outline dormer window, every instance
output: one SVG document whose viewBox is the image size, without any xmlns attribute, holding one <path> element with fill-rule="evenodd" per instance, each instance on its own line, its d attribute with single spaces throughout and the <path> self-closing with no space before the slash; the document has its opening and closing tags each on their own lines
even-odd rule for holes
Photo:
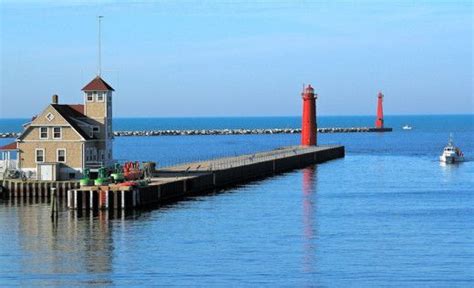
<svg viewBox="0 0 474 288">
<path fill-rule="evenodd" d="M 92 102 L 94 101 L 94 97 L 92 92 L 87 92 L 86 96 L 87 98 L 87 102 Z"/>
<path fill-rule="evenodd" d="M 104 102 L 105 98 L 104 94 L 106 93 L 102 92 L 98 92 L 97 97 L 97 102 Z"/>
<path fill-rule="evenodd" d="M 99 126 L 93 126 L 91 131 L 90 129 L 90 137 L 94 137 L 94 134 L 96 134 L 100 132 L 100 130 Z"/>
</svg>

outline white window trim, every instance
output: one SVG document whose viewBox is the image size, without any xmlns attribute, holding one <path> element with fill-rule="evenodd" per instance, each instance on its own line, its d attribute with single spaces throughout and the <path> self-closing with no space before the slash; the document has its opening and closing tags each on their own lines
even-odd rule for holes
<svg viewBox="0 0 474 288">
<path fill-rule="evenodd" d="M 65 148 L 58 148 L 56 152 L 56 161 L 59 163 L 66 163 L 67 161 L 67 152 Z M 59 151 L 62 150 L 64 151 L 64 161 L 59 161 Z"/>
<path fill-rule="evenodd" d="M 48 127 L 41 127 L 40 125 L 39 130 L 39 139 L 41 140 L 45 140 L 49 139 L 49 129 Z M 45 139 L 44 136 L 43 138 L 41 134 L 42 134 L 41 130 L 43 129 L 41 128 L 45 128 L 46 130 L 46 135 Z"/>
<path fill-rule="evenodd" d="M 52 122 L 50 121 L 54 120 L 55 117 L 54 114 L 53 115 L 50 111 L 45 117 L 48 121 L 48 122 Z"/>
<path fill-rule="evenodd" d="M 86 96 L 86 102 L 94 102 L 94 96 L 92 92 L 91 92 L 85 92 Z M 89 93 L 91 94 L 91 98 L 89 101 Z"/>
<path fill-rule="evenodd" d="M 99 91 L 98 93 L 97 91 L 97 96 L 96 101 L 99 102 L 105 102 L 105 98 L 106 98 L 105 92 L 103 92 Z M 102 100 L 99 100 L 99 95 L 103 96 L 102 97 Z"/>
<path fill-rule="evenodd" d="M 44 163 L 45 161 L 45 149 L 43 148 L 36 148 L 35 151 L 35 163 Z M 37 151 L 42 151 L 43 153 L 43 161 L 38 161 L 38 156 Z"/>
<path fill-rule="evenodd" d="M 62 127 L 53 127 L 52 130 L 52 138 L 56 140 L 61 140 L 62 138 Z M 55 137 L 55 136 L 54 133 L 55 135 L 54 129 L 56 129 L 59 128 L 60 137 Z"/>
</svg>

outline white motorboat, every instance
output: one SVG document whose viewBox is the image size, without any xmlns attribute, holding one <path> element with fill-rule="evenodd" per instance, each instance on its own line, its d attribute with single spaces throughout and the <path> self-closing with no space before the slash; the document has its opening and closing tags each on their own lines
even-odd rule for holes
<svg viewBox="0 0 474 288">
<path fill-rule="evenodd" d="M 412 127 L 408 125 L 405 125 L 401 128 L 404 130 L 412 130 Z"/>
<path fill-rule="evenodd" d="M 450 137 L 448 144 L 444 149 L 442 154 L 440 157 L 440 161 L 444 163 L 451 164 L 464 161 L 464 156 L 462 152 L 459 148 L 455 146 L 452 140 L 452 137 Z"/>
</svg>

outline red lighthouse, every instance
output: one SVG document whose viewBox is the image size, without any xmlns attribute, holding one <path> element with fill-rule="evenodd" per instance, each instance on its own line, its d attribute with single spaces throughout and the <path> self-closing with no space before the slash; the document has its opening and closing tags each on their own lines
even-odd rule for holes
<svg viewBox="0 0 474 288">
<path fill-rule="evenodd" d="M 302 132 L 301 145 L 306 146 L 313 146 L 317 145 L 316 132 L 317 132 L 316 119 L 316 105 L 317 94 L 314 93 L 314 89 L 309 84 L 303 91 L 302 95 L 303 103 L 302 128 Z"/>
<path fill-rule="evenodd" d="M 384 128 L 383 109 L 383 98 L 384 96 L 381 91 L 378 94 L 378 101 L 377 112 L 377 116 L 375 124 L 376 128 Z"/>
</svg>

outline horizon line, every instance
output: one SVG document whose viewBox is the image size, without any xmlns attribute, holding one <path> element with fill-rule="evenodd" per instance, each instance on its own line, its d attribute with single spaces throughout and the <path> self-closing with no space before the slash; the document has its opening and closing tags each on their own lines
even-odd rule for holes
<svg viewBox="0 0 474 288">
<path fill-rule="evenodd" d="M 301 115 L 263 115 L 241 116 L 236 115 L 234 116 L 117 116 L 112 118 L 119 119 L 143 119 L 147 118 L 176 119 L 184 119 L 207 118 L 267 118 L 290 117 L 301 117 Z M 465 113 L 427 114 L 385 114 L 384 117 L 412 116 L 474 116 L 474 112 L 470 113 Z M 355 114 L 357 115 L 349 114 L 336 115 L 332 114 L 327 114 L 325 115 L 318 115 L 318 117 L 376 117 L 376 115 L 368 114 Z M 4 117 L 6 118 L 0 117 L 0 120 L 21 120 L 28 119 L 31 117 Z"/>
</svg>

